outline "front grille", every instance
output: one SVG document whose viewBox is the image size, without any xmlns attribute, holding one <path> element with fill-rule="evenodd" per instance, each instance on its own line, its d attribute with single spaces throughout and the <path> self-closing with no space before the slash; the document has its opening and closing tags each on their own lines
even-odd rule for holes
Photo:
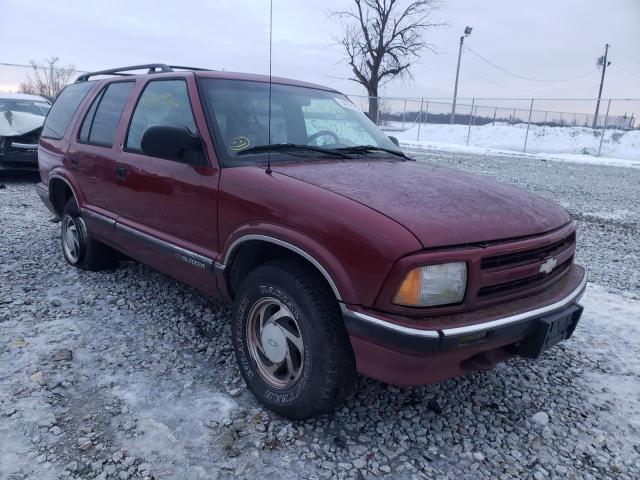
<svg viewBox="0 0 640 480">
<path fill-rule="evenodd" d="M 573 256 L 558 266 L 550 274 L 541 273 L 528 277 L 507 282 L 483 287 L 479 289 L 477 296 L 480 299 L 497 296 L 503 296 L 521 292 L 527 290 L 532 290 L 549 282 L 560 277 L 563 273 L 569 269 L 573 261 Z"/>
<path fill-rule="evenodd" d="M 566 250 L 575 243 L 575 231 L 572 234 L 556 242 L 549 245 L 528 250 L 499 255 L 483 258 L 481 262 L 481 270 L 497 269 L 517 265 L 530 263 L 548 258 L 556 255 L 561 252 Z"/>
<path fill-rule="evenodd" d="M 11 142 L 26 144 L 33 144 L 37 145 L 42 128 L 37 129 L 32 131 L 21 135 L 10 138 Z"/>
</svg>

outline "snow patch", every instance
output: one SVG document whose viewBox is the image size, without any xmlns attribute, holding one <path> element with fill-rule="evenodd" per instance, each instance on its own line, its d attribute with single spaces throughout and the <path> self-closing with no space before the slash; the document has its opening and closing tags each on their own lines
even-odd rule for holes
<svg viewBox="0 0 640 480">
<path fill-rule="evenodd" d="M 572 162 L 617 166 L 640 167 L 640 130 L 628 131 L 606 130 L 602 146 L 601 157 L 596 157 L 600 143 L 601 131 L 595 132 L 587 127 L 543 127 L 531 125 L 527 142 L 527 156 Z M 449 151 L 463 151 L 469 153 L 488 153 L 500 155 L 522 155 L 526 131 L 521 125 L 510 126 L 488 125 L 471 127 L 468 147 L 467 145 L 468 126 L 461 125 L 422 124 L 420 128 L 420 140 L 418 140 L 418 126 L 416 125 L 396 135 L 403 146 L 434 149 Z"/>
<path fill-rule="evenodd" d="M 170 479 L 192 478 L 193 473 L 189 467 L 192 452 L 207 452 L 214 441 L 214 432 L 206 425 L 215 422 L 221 424 L 230 421 L 231 414 L 239 407 L 236 402 L 224 394 L 215 393 L 215 389 L 209 386 L 179 385 L 174 379 L 160 380 L 156 383 L 150 382 L 148 376 L 134 376 L 126 378 L 126 387 L 113 392 L 126 403 L 132 417 L 138 421 L 134 437 L 123 436 L 120 440 L 124 448 L 139 457 L 143 457 L 153 464 L 155 474 L 171 471 Z M 183 471 L 177 469 L 177 466 L 185 467 Z"/>
<path fill-rule="evenodd" d="M 569 342 L 574 342 L 585 352 L 603 366 L 603 371 L 583 371 L 583 380 L 588 384 L 585 393 L 602 405 L 599 415 L 618 430 L 620 436 L 637 434 L 640 430 L 640 291 L 615 293 L 600 286 L 589 284 L 588 290 L 580 302 L 584 307 L 584 314 L 575 334 Z M 629 454 L 635 454 L 628 445 L 624 445 Z"/>
<path fill-rule="evenodd" d="M 595 218 L 609 221 L 614 220 L 631 220 L 635 219 L 636 215 L 633 211 L 625 209 L 620 209 L 622 210 L 602 211 L 585 212 L 581 215 L 584 217 L 591 217 Z"/>
</svg>

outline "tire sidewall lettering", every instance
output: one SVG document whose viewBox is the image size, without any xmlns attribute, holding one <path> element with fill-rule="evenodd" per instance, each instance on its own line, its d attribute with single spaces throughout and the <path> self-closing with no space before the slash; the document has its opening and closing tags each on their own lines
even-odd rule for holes
<svg viewBox="0 0 640 480">
<path fill-rule="evenodd" d="M 240 298 L 238 302 L 236 324 L 234 339 L 238 356 L 238 363 L 248 383 L 252 383 L 255 391 L 271 404 L 286 405 L 294 402 L 303 395 L 307 386 L 311 372 L 312 362 L 312 350 L 307 341 L 305 341 L 304 352 L 304 362 L 302 374 L 295 385 L 285 390 L 276 389 L 263 380 L 254 365 L 254 361 L 250 356 L 245 336 L 248 313 L 253 305 L 259 300 L 266 297 L 272 297 L 277 299 L 287 306 L 300 326 L 303 335 L 308 334 L 308 328 L 296 305 L 288 294 L 281 289 L 266 282 L 260 282 L 256 287 L 254 291 Z"/>
<path fill-rule="evenodd" d="M 250 303 L 248 296 L 244 296 L 240 301 L 238 309 L 236 325 L 240 326 L 234 333 L 235 340 L 237 344 L 237 349 L 239 356 L 238 362 L 240 367 L 246 375 L 248 379 L 252 379 L 254 376 L 254 372 L 249 362 L 248 355 L 248 350 L 245 343 L 244 334 L 245 316 L 247 308 Z"/>
</svg>

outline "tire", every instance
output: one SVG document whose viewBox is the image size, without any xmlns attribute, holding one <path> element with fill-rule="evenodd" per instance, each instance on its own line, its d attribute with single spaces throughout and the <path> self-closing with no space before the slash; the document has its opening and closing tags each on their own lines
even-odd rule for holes
<svg viewBox="0 0 640 480">
<path fill-rule="evenodd" d="M 326 413 L 342 403 L 352 388 L 355 380 L 355 359 L 336 299 L 324 280 L 314 269 L 302 262 L 278 260 L 260 266 L 248 275 L 238 289 L 233 308 L 232 340 L 237 361 L 244 380 L 259 402 L 283 417 L 299 420 Z M 283 360 L 283 347 L 286 351 Z"/>
<path fill-rule="evenodd" d="M 117 265 L 117 253 L 109 247 L 95 239 L 88 230 L 84 221 L 82 218 L 75 198 L 71 197 L 66 202 L 61 220 L 61 243 L 63 255 L 67 263 L 78 268 L 89 271 L 96 271 L 115 268 Z"/>
</svg>

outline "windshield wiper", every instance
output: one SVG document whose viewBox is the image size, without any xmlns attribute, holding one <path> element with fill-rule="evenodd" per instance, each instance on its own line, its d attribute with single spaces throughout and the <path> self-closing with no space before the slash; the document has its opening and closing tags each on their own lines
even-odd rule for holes
<svg viewBox="0 0 640 480">
<path fill-rule="evenodd" d="M 308 145 L 288 143 L 281 143 L 275 144 L 260 145 L 252 147 L 239 151 L 237 155 L 272 152 L 283 152 L 287 153 L 297 151 L 310 151 L 320 153 L 334 157 L 345 158 L 350 158 L 348 155 L 335 149 L 329 149 Z"/>
<path fill-rule="evenodd" d="M 354 146 L 337 148 L 331 150 L 337 151 L 348 154 L 350 153 L 355 154 L 362 153 L 366 153 L 374 151 L 380 151 L 388 153 L 395 156 L 398 156 L 406 160 L 414 160 L 403 153 L 403 152 L 376 146 L 370 145 L 360 145 Z"/>
</svg>

